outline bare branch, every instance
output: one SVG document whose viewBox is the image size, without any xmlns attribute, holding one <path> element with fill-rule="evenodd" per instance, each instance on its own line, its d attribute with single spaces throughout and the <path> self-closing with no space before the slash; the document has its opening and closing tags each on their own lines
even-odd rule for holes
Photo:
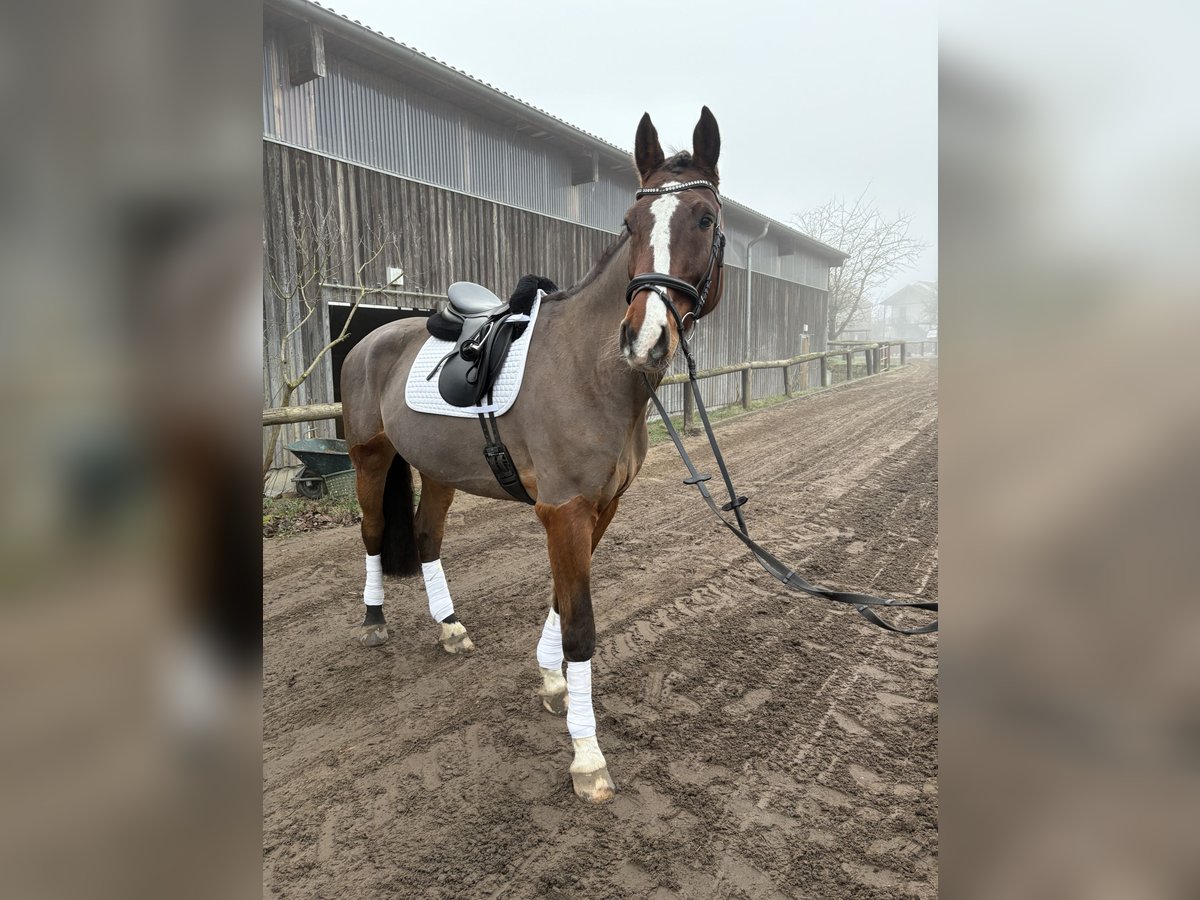
<svg viewBox="0 0 1200 900">
<path fill-rule="evenodd" d="M 332 349 L 347 339 L 355 313 L 365 300 L 384 291 L 385 285 L 369 286 L 364 283 L 371 268 L 399 254 L 399 236 L 380 219 L 373 227 L 363 227 L 354 247 L 348 246 L 335 203 L 331 203 L 319 210 L 311 204 L 302 206 L 286 221 L 288 240 L 281 258 L 268 254 L 266 269 L 271 290 L 287 310 L 286 329 L 279 341 L 277 359 L 281 380 L 279 406 L 288 406 Z M 321 284 L 341 276 L 346 255 L 355 260 L 354 277 L 356 293 L 345 321 L 338 335 L 326 341 L 310 358 L 303 341 L 295 340 L 322 310 Z M 264 457 L 264 473 L 272 466 L 279 426 L 275 426 L 269 436 Z M 291 359 L 294 350 L 298 358 Z"/>
<path fill-rule="evenodd" d="M 868 197 L 869 186 L 854 200 L 835 198 L 822 205 L 793 217 L 793 221 L 809 235 L 851 254 L 842 267 L 829 271 L 829 339 L 835 339 L 875 298 L 871 296 L 898 274 L 912 267 L 928 245 L 909 236 L 911 216 L 901 213 L 890 219 L 885 217 Z"/>
</svg>

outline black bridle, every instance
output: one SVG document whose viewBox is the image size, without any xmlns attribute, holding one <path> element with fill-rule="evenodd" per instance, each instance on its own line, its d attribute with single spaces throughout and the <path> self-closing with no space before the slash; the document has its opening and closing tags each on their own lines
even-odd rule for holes
<svg viewBox="0 0 1200 900">
<path fill-rule="evenodd" d="M 722 227 L 722 203 L 717 187 L 706 180 L 693 180 L 687 182 L 655 188 L 643 188 L 637 191 L 636 200 L 644 196 L 671 194 L 693 189 L 708 189 L 716 199 L 718 211 L 708 263 L 705 274 L 699 283 L 695 285 L 667 273 L 650 272 L 635 275 L 628 284 L 626 295 L 627 304 L 631 304 L 637 294 L 646 290 L 654 291 L 669 309 L 675 312 L 667 288 L 675 290 L 691 299 L 694 306 L 681 318 L 675 313 L 681 335 L 689 317 L 694 321 L 702 317 L 714 276 L 723 269 L 723 256 L 726 240 Z"/>
<path fill-rule="evenodd" d="M 855 592 L 833 590 L 810 583 L 751 538 L 741 508 L 749 498 L 737 494 L 714 434 L 699 390 L 696 366 L 685 336 L 687 316 L 697 320 L 702 316 L 714 270 L 722 267 L 725 242 L 718 215 L 708 269 L 704 278 L 697 287 L 665 273 L 645 273 L 634 276 L 627 289 L 627 304 L 642 290 L 651 290 L 658 294 L 676 323 L 679 334 L 679 343 L 687 362 L 689 383 L 684 388 L 692 392 L 697 410 L 729 496 L 728 502 L 719 507 L 705 485 L 712 477 L 696 469 L 667 411 L 655 392 L 655 384 L 644 374 L 645 384 L 667 430 L 689 473 L 683 484 L 695 486 L 705 502 L 724 526 L 743 542 L 766 571 L 792 589 L 823 599 L 852 605 L 864 619 L 886 630 L 909 635 L 935 633 L 938 629 L 938 620 L 913 628 L 905 628 L 894 625 L 881 618 L 873 608 L 914 609 L 937 613 L 939 603 L 930 601 L 898 601 Z M 720 208 L 720 199 L 715 186 L 706 181 L 692 181 L 661 188 L 641 189 L 636 196 L 670 193 L 695 188 L 712 190 Z M 666 290 L 669 286 L 694 300 L 693 309 L 681 317 Z M 731 522 L 723 513 L 733 512 L 735 521 Z"/>
</svg>

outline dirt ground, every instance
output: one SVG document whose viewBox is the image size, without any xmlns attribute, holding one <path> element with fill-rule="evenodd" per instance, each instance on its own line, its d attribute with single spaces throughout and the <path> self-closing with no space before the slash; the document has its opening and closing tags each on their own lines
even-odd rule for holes
<svg viewBox="0 0 1200 900">
<path fill-rule="evenodd" d="M 388 581 L 386 610 L 394 639 L 370 651 L 351 642 L 362 613 L 363 552 L 354 526 L 264 541 L 264 895 L 291 898 L 444 897 L 863 898 L 937 895 L 937 638 L 888 634 L 862 621 L 853 610 L 787 591 L 758 566 L 681 481 L 686 473 L 669 443 L 655 446 L 595 556 L 592 587 L 598 635 L 593 673 L 598 735 L 619 793 L 610 803 L 592 808 L 573 796 L 568 770 L 572 754 L 564 720 L 541 711 L 534 651 L 548 600 L 549 568 L 541 527 L 529 508 L 460 495 L 450 513 L 443 558 L 458 613 L 479 649 L 470 658 L 450 657 L 439 650 L 419 579 Z M 746 506 L 752 535 L 812 580 L 901 597 L 937 596 L 937 363 L 915 365 L 723 423 L 717 433 Z M 689 439 L 700 463 L 702 438 Z"/>
</svg>

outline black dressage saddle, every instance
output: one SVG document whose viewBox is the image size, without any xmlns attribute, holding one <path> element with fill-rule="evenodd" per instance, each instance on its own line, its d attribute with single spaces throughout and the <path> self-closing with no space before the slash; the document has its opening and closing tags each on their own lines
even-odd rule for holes
<svg viewBox="0 0 1200 900">
<path fill-rule="evenodd" d="M 507 302 L 503 301 L 487 288 L 470 282 L 455 282 L 447 290 L 448 304 L 427 319 L 427 329 L 435 338 L 455 342 L 454 349 L 444 356 L 426 378 L 430 381 L 437 374 L 440 394 L 448 404 L 458 407 L 480 406 L 487 400 L 513 341 L 525 331 L 539 289 L 549 293 L 558 289 L 549 279 L 527 274 L 520 281 Z"/>
</svg>

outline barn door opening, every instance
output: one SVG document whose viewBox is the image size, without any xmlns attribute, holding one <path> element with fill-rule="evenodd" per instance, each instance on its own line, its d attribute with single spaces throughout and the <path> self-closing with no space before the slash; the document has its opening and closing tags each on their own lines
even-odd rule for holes
<svg viewBox="0 0 1200 900">
<path fill-rule="evenodd" d="M 373 330 L 391 322 L 410 317 L 427 317 L 432 311 L 428 309 L 361 304 L 354 314 L 346 340 L 335 346 L 330 351 L 332 370 L 334 402 L 341 402 L 340 386 L 342 365 L 347 355 L 354 346 Z M 330 332 L 331 339 L 339 335 L 350 314 L 351 303 L 331 301 L 328 304 Z M 337 437 L 344 438 L 343 422 L 340 417 L 336 421 Z"/>
</svg>

